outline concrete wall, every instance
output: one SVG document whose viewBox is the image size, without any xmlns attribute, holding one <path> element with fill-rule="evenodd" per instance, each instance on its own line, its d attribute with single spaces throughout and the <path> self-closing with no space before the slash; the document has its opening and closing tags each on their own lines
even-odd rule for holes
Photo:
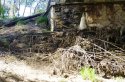
<svg viewBox="0 0 125 82">
<path fill-rule="evenodd" d="M 96 27 L 100 28 L 111 27 L 115 29 L 118 28 L 124 28 L 125 24 L 125 5 L 121 4 L 104 4 L 106 5 L 102 4 L 103 5 L 99 4 L 97 5 L 72 5 L 62 6 L 58 6 L 54 7 L 56 12 L 55 11 L 56 15 L 55 13 L 57 19 L 59 20 L 57 21 L 61 21 L 62 24 L 69 27 L 79 27 L 79 25 L 83 25 L 84 26 L 82 23 L 81 19 L 83 18 L 82 16 L 83 12 L 85 15 L 84 15 L 85 17 L 83 23 L 87 22 L 86 23 L 86 26 L 91 27 Z M 84 0 L 84 2 L 93 2 L 90 0 Z M 60 27 L 61 25 L 57 26 L 59 25 L 55 23 L 55 27 Z M 99 0 L 94 0 L 97 2 L 101 1 Z M 69 22 L 66 22 L 70 24 L 68 24 L 64 23 L 67 21 Z M 64 1 L 65 3 L 65 0 L 61 0 L 59 1 Z M 102 1 L 107 1 L 105 0 L 101 0 Z M 77 14 L 78 13 L 80 14 Z"/>
<path fill-rule="evenodd" d="M 91 27 L 95 25 L 96 26 L 101 28 L 104 27 L 108 26 L 117 27 L 121 27 L 125 26 L 125 9 L 124 11 L 125 7 L 124 5 L 100 5 L 98 6 L 89 6 L 85 8 L 89 11 L 87 12 L 86 13 L 86 17 L 87 25 Z"/>
</svg>

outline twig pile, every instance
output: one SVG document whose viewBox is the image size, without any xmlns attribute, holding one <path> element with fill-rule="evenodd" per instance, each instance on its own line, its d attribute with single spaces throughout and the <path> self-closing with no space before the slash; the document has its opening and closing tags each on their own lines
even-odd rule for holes
<svg viewBox="0 0 125 82">
<path fill-rule="evenodd" d="M 119 54 L 121 53 L 122 54 L 118 56 L 118 54 L 116 53 L 111 52 L 113 51 L 109 51 L 96 44 L 92 42 L 92 40 L 85 39 L 80 37 L 77 37 L 76 40 L 75 45 L 71 47 L 64 49 L 61 48 L 57 50 L 52 57 L 53 63 L 55 64 L 53 64 L 55 69 L 58 73 L 62 74 L 66 72 L 73 72 L 77 70 L 78 71 L 84 66 L 88 66 L 92 68 L 95 68 L 99 74 L 103 74 L 103 76 L 107 76 L 106 77 L 111 75 L 116 76 L 124 76 L 125 74 L 125 57 L 123 53 L 125 52 L 119 50 L 120 53 Z M 123 57 L 120 56 L 122 55 Z"/>
</svg>

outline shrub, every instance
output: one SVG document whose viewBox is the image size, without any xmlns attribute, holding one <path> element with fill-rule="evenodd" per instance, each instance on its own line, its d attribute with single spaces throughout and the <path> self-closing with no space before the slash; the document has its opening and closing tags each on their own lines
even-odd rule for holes
<svg viewBox="0 0 125 82">
<path fill-rule="evenodd" d="M 115 78 L 116 82 L 125 82 L 124 78 L 122 77 L 117 77 Z"/>
<path fill-rule="evenodd" d="M 3 18 L 4 18 L 5 9 L 0 5 L 0 17 Z"/>
<path fill-rule="evenodd" d="M 17 25 L 26 25 L 27 23 L 28 22 L 24 21 L 21 20 L 17 22 Z"/>
<path fill-rule="evenodd" d="M 86 80 L 91 80 L 93 82 L 97 82 L 96 79 L 96 77 L 95 70 L 91 68 L 87 67 L 83 67 L 80 71 L 80 73 L 83 79 Z"/>
<path fill-rule="evenodd" d="M 9 43 L 7 39 L 5 38 L 1 38 L 0 36 L 0 46 L 6 48 L 10 47 L 9 46 Z"/>
<path fill-rule="evenodd" d="M 39 16 L 41 17 L 37 17 L 36 22 L 38 24 L 47 23 L 48 20 L 47 17 Z"/>
</svg>

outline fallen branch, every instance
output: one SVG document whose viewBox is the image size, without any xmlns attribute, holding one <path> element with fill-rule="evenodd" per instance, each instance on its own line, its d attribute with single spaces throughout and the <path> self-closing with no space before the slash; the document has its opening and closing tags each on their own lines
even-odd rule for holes
<svg viewBox="0 0 125 82">
<path fill-rule="evenodd" d="M 17 22 L 21 21 L 30 20 L 39 16 L 41 16 L 45 13 L 38 13 L 40 14 L 36 14 L 31 16 L 19 18 L 16 19 L 18 20 L 12 19 L 11 21 L 7 22 L 5 22 L 4 26 L 9 27 L 13 26 L 17 24 Z"/>
<path fill-rule="evenodd" d="M 93 43 L 90 43 L 97 47 L 101 49 L 102 50 L 103 50 L 107 53 L 108 53 L 116 58 L 117 58 L 125 62 L 125 60 L 119 57 L 114 55 L 110 52 L 103 48 Z"/>
<path fill-rule="evenodd" d="M 117 46 L 110 42 L 103 40 L 95 38 L 94 39 L 107 43 L 115 47 L 124 52 L 125 52 L 125 50 Z"/>
</svg>

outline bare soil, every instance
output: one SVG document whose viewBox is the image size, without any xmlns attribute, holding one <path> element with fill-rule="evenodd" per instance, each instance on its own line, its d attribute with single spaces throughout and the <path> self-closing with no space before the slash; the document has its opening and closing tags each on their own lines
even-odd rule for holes
<svg viewBox="0 0 125 82">
<path fill-rule="evenodd" d="M 83 80 L 80 74 L 79 73 L 80 69 L 84 66 L 88 66 L 96 70 L 97 77 L 96 77 L 99 81 L 100 82 L 119 82 L 116 80 L 111 79 L 114 77 L 123 77 L 122 81 L 120 82 L 124 82 L 125 72 L 125 52 L 124 47 L 117 38 L 118 37 L 120 38 L 119 34 L 112 40 L 112 37 L 116 35 L 111 31 L 106 33 L 106 29 L 101 30 L 95 29 L 80 31 L 73 29 L 68 29 L 63 31 L 53 32 L 39 32 L 38 33 L 39 29 L 31 30 L 27 30 L 23 27 L 27 27 L 27 29 L 31 28 L 30 26 L 26 26 L 22 27 L 22 26 L 19 28 L 15 27 L 3 29 L 1 31 L 1 35 L 7 35 L 9 34 L 18 35 L 9 45 L 9 46 L 6 51 L 2 50 L 2 48 L 1 47 L 0 58 L 0 82 L 92 82 L 88 80 Z M 103 38 L 106 34 L 111 36 Z M 14 29 L 10 32 L 9 29 Z M 116 41 L 114 43 L 113 40 L 114 40 Z M 108 78 L 109 79 L 104 79 L 104 78 Z M 0 46 L 3 47 L 5 46 Z"/>
</svg>

